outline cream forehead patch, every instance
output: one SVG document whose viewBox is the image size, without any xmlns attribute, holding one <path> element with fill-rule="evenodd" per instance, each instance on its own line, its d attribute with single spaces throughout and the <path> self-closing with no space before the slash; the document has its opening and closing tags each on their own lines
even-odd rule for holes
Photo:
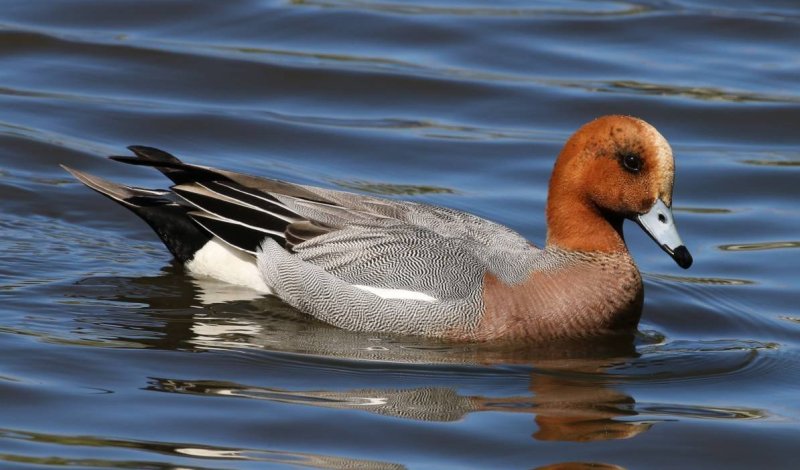
<svg viewBox="0 0 800 470">
<path fill-rule="evenodd" d="M 668 205 L 671 205 L 672 191 L 674 180 L 674 160 L 671 147 L 665 138 L 650 124 L 638 118 L 634 118 L 641 126 L 640 132 L 642 132 L 644 140 L 652 144 L 656 148 L 655 156 L 656 174 L 660 181 L 659 188 L 660 195 Z"/>
</svg>

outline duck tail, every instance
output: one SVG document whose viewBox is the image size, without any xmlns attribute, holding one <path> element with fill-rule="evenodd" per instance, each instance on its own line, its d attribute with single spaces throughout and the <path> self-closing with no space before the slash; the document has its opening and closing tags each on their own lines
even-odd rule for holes
<svg viewBox="0 0 800 470">
<path fill-rule="evenodd" d="M 188 214 L 193 208 L 179 204 L 172 199 L 170 191 L 139 188 L 119 184 L 61 165 L 69 173 L 88 187 L 117 202 L 133 212 L 147 223 L 153 229 L 176 259 L 184 264 L 211 239 L 211 235 L 195 223 Z M 153 158 L 164 158 L 170 157 L 180 163 L 180 161 L 162 151 L 164 155 L 148 154 Z M 159 167 L 165 174 L 171 169 Z M 139 152 L 132 149 L 138 156 Z"/>
<path fill-rule="evenodd" d="M 110 156 L 112 160 L 128 164 L 155 168 L 175 183 L 168 192 L 181 199 L 182 205 L 189 208 L 185 214 L 207 233 L 220 239 L 235 249 L 254 255 L 266 237 L 272 238 L 282 247 L 289 249 L 294 245 L 287 238 L 286 231 L 289 225 L 305 220 L 279 200 L 271 191 L 309 196 L 315 196 L 300 186 L 197 165 L 183 163 L 173 155 L 155 148 L 143 146 L 129 146 L 135 156 Z"/>
<path fill-rule="evenodd" d="M 172 154 L 156 148 L 137 145 L 127 147 L 136 156 L 124 156 L 116 155 L 107 157 L 115 161 L 131 165 L 151 167 L 159 171 L 177 185 L 196 182 L 220 180 L 230 180 L 222 172 L 214 169 L 197 165 L 186 164 Z"/>
</svg>

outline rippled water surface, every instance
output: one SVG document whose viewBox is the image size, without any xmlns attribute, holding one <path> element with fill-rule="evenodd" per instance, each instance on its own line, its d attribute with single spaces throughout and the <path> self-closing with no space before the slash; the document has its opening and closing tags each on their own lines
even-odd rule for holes
<svg viewBox="0 0 800 470">
<path fill-rule="evenodd" d="M 3 0 L 0 17 L 0 469 L 40 467 L 182 469 L 235 468 L 795 468 L 800 432 L 800 48 L 800 8 L 795 1 L 652 0 L 648 1 L 307 0 L 193 1 L 76 0 L 52 2 Z M 165 187 L 159 173 L 106 161 L 132 143 L 159 146 L 193 162 L 306 183 L 400 197 L 463 209 L 508 225 L 540 245 L 544 240 L 543 212 L 550 169 L 563 141 L 582 123 L 609 112 L 640 115 L 670 139 L 676 154 L 675 211 L 682 235 L 696 258 L 693 268 L 683 272 L 635 226 L 626 227 L 630 247 L 645 276 L 646 304 L 637 338 L 526 347 L 455 345 L 409 338 L 349 333 L 316 322 L 272 298 L 254 298 L 250 291 L 194 278 L 184 273 L 142 221 L 79 184 L 58 168 L 59 163 L 138 186 Z"/>
</svg>

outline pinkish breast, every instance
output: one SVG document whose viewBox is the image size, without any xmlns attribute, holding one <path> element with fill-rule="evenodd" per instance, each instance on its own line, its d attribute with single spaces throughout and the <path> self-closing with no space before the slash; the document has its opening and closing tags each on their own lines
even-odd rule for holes
<svg viewBox="0 0 800 470">
<path fill-rule="evenodd" d="M 643 289 L 640 273 L 628 253 L 594 254 L 563 251 L 555 255 L 563 258 L 551 268 L 533 271 L 527 279 L 517 284 L 506 284 L 489 272 L 484 276 L 483 291 L 484 309 L 482 319 L 476 329 L 469 334 L 470 339 L 481 341 L 501 339 L 538 341 L 547 339 L 570 338 L 633 330 L 639 322 L 643 300 Z"/>
</svg>

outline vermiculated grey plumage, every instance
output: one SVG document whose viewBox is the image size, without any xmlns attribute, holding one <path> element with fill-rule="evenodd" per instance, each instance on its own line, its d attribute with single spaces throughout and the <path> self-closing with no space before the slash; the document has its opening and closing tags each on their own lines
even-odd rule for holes
<svg viewBox="0 0 800 470">
<path fill-rule="evenodd" d="M 328 323 L 349 330 L 399 333 L 439 337 L 470 338 L 481 322 L 484 311 L 484 279 L 490 275 L 509 285 L 524 282 L 534 270 L 542 273 L 582 261 L 563 252 L 537 249 L 516 233 L 503 226 L 464 212 L 415 202 L 397 201 L 249 176 L 227 171 L 182 163 L 174 157 L 156 149 L 134 147 L 137 158 L 113 157 L 117 161 L 156 167 L 176 183 L 173 193 L 184 199 L 181 214 L 194 222 L 199 229 L 217 237 L 239 250 L 256 255 L 257 268 L 265 284 L 287 303 Z M 415 298 L 384 298 L 362 287 L 414 291 L 427 296 L 427 300 Z"/>
</svg>

